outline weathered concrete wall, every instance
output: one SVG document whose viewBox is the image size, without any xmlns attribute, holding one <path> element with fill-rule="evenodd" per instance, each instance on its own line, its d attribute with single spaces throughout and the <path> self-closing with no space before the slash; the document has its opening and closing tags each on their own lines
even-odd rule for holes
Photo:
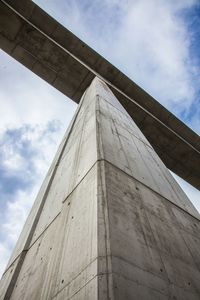
<svg viewBox="0 0 200 300">
<path fill-rule="evenodd" d="M 73 299 L 98 300 L 111 299 L 115 300 L 158 299 L 197 300 L 200 296 L 199 280 L 200 276 L 200 228 L 199 215 L 141 132 L 128 114 L 105 84 L 96 78 L 85 93 L 70 127 L 61 144 L 14 251 L 1 282 L 0 299 L 27 300 L 50 299 L 61 300 Z"/>
</svg>

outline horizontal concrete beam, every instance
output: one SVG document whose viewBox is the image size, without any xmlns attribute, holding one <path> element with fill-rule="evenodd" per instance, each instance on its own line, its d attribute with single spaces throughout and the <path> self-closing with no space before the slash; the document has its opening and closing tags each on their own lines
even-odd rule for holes
<svg viewBox="0 0 200 300">
<path fill-rule="evenodd" d="M 60 24 L 47 14 L 30 0 L 0 0 L 0 44 L 1 48 L 36 74 L 73 100 L 78 103 L 84 91 L 89 85 L 94 77 L 98 76 L 106 82 L 145 135 L 168 168 L 200 190 L 200 137 L 179 120 L 147 93 L 116 68 Z"/>
</svg>

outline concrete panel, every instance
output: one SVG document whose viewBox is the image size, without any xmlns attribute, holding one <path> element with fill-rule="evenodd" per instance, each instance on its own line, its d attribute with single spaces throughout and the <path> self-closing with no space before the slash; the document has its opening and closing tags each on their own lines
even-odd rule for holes
<svg viewBox="0 0 200 300">
<path fill-rule="evenodd" d="M 195 218 L 165 199 L 121 171 L 109 163 L 105 163 L 106 189 L 109 219 L 110 245 L 112 272 L 119 275 L 113 285 L 120 286 L 121 277 L 124 282 L 124 294 L 129 292 L 126 290 L 128 282 L 133 282 L 133 285 L 141 286 L 141 290 L 149 288 L 164 295 L 158 299 L 164 299 L 171 294 L 171 285 L 174 285 L 182 289 L 182 298 L 176 299 L 187 299 L 187 293 L 197 300 L 200 293 L 199 284 L 200 273 L 199 264 L 199 232 L 197 239 L 191 233 L 189 238 L 185 236 L 181 232 L 181 225 L 175 216 L 174 211 L 181 215 L 183 219 L 185 215 L 190 219 L 189 223 L 192 224 L 198 222 Z M 126 298 L 120 299 L 137 299 L 138 295 L 134 298 L 127 294 Z M 174 289 L 170 299 L 173 299 L 173 293 L 177 290 Z M 183 294 L 186 290 L 186 296 Z M 141 299 L 150 299 L 145 297 Z"/>
<path fill-rule="evenodd" d="M 69 299 L 76 300 L 96 300 L 101 298 L 98 298 L 98 279 L 99 278 L 95 277 L 87 283 L 86 284 L 83 288 L 80 288 L 77 292 L 72 295 L 70 294 L 66 288 L 65 288 L 57 295 L 52 299 L 54 300 L 64 300 L 62 299 L 69 300 Z"/>
<path fill-rule="evenodd" d="M 105 89 L 103 88 L 101 94 L 98 90 L 99 97 L 98 98 L 98 121 L 101 125 L 99 128 L 99 135 L 101 135 L 101 152 L 99 155 L 99 159 L 105 159 L 139 181 L 143 183 L 169 200 L 180 206 L 192 214 L 198 216 L 196 210 L 171 175 L 150 145 L 131 118 L 125 112 L 123 117 L 122 109 L 116 113 L 116 110 L 113 103 L 112 106 L 108 103 L 109 99 L 113 99 L 114 95 L 111 95 L 111 92 L 107 92 L 107 97 L 108 101 L 105 101 Z M 119 102 L 115 105 L 119 108 Z"/>
<path fill-rule="evenodd" d="M 57 243 L 55 243 L 57 237 L 59 233 L 59 217 L 52 224 L 49 228 L 49 230 L 44 233 L 29 250 L 27 254 L 18 277 L 12 295 L 10 299 L 41 299 L 41 295 L 42 291 L 43 283 L 47 274 L 47 270 L 50 258 L 52 260 L 54 255 L 57 247 Z"/>
<path fill-rule="evenodd" d="M 116 288 L 115 289 L 115 299 L 119 300 L 123 299 L 130 300 L 139 300 L 137 299 L 146 300 L 165 300 L 169 299 L 168 296 L 163 295 L 165 294 L 160 293 L 155 290 L 141 285 L 135 282 L 117 274 L 114 274 L 113 279 L 114 284 Z"/>
<path fill-rule="evenodd" d="M 8 264 L 7 269 L 11 264 L 20 254 L 23 250 L 27 250 L 28 246 L 27 244 L 27 240 L 28 240 L 35 220 L 39 209 L 46 190 L 50 179 L 52 174 L 52 172 L 49 172 L 46 177 L 35 201 L 32 208 L 30 213 L 27 219 L 19 238 L 17 242 Z"/>
<path fill-rule="evenodd" d="M 90 101 L 88 104 L 85 100 L 83 104 L 78 112 L 76 120 L 73 127 L 73 135 L 70 135 L 66 144 L 63 150 L 62 156 L 52 183 L 39 221 L 33 237 L 33 242 L 52 221 L 61 210 L 63 201 L 65 201 L 68 196 L 81 181 L 97 160 L 96 141 L 96 127 L 95 114 L 90 113 L 95 111 L 95 101 Z"/>
<path fill-rule="evenodd" d="M 4 297 L 8 288 L 9 285 L 12 279 L 13 273 L 15 272 L 17 264 L 18 264 L 20 258 L 18 257 L 12 264 L 10 267 L 8 267 L 6 271 L 2 276 L 0 284 L 0 299 L 4 299 Z"/>
<path fill-rule="evenodd" d="M 63 205 L 61 213 L 57 217 L 42 234 L 31 246 L 27 254 L 13 292 L 11 299 L 51 299 L 63 291 L 68 299 L 75 294 L 97 275 L 97 204 L 96 197 L 97 183 L 94 179 L 97 172 L 96 165 L 88 174 L 74 191 Z"/>
</svg>

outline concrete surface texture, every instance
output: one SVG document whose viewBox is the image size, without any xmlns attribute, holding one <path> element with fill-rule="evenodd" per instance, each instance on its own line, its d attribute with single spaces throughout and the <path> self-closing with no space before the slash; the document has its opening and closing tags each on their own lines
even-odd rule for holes
<svg viewBox="0 0 200 300">
<path fill-rule="evenodd" d="M 58 300 L 104 300 L 108 299 L 119 300 L 157 299 L 196 300 L 200 299 L 200 225 L 198 213 L 171 175 L 145 137 L 105 83 L 96 77 L 84 94 L 69 128 L 60 146 L 24 227 L 0 284 L 0 299 L 25 300 L 53 299 Z"/>
<path fill-rule="evenodd" d="M 84 91 L 88 87 L 95 76 L 101 77 L 109 86 L 143 133 L 147 137 L 154 149 L 168 168 L 181 177 L 200 190 L 200 174 L 199 170 L 200 162 L 200 137 L 184 124 L 146 92 L 120 71 L 74 35 L 74 34 L 65 28 L 30 0 L 0 0 L 0 47 L 10 55 L 61 92 L 73 100 L 78 103 Z"/>
</svg>

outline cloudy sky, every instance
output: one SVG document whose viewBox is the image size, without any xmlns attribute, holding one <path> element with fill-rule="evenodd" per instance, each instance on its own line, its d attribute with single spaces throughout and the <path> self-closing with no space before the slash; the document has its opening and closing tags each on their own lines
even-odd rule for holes
<svg viewBox="0 0 200 300">
<path fill-rule="evenodd" d="M 200 2 L 195 0 L 77 0 L 36 0 L 34 1 L 56 19 L 116 66 L 165 106 L 196 132 L 200 134 L 200 7 Z M 71 119 L 76 108 L 76 104 L 46 83 L 10 57 L 1 50 L 0 55 L 0 105 L 1 109 L 0 128 L 0 266 L 0 274 L 2 273 L 38 190 L 45 175 L 61 139 Z M 200 212 L 200 193 L 182 180 L 176 177 L 179 182 L 196 207 Z"/>
</svg>

